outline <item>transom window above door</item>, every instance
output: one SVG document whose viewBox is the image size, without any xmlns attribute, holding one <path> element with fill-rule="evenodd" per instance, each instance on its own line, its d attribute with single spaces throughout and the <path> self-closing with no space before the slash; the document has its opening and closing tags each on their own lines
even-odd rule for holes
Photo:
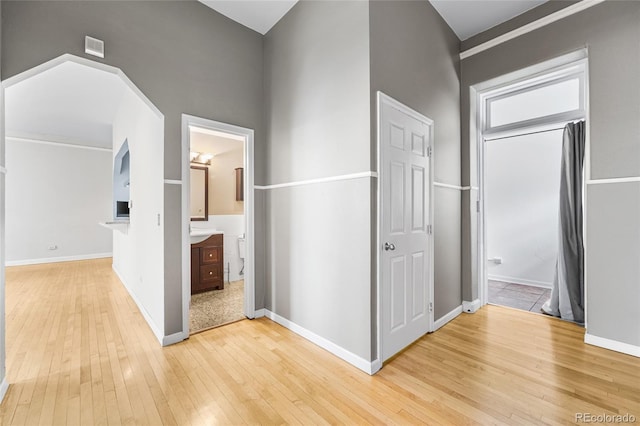
<svg viewBox="0 0 640 426">
<path fill-rule="evenodd" d="M 566 122 L 584 117 L 585 113 L 585 71 L 582 66 L 574 66 L 522 82 L 503 87 L 485 96 L 484 123 L 483 129 L 485 135 L 507 131 L 516 128 L 536 127 L 544 123 L 555 122 Z"/>
</svg>

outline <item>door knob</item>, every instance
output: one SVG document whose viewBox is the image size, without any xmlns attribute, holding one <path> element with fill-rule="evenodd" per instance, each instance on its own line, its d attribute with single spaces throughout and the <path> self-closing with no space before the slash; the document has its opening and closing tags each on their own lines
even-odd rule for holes
<svg viewBox="0 0 640 426">
<path fill-rule="evenodd" d="M 384 247 L 385 251 L 391 251 L 395 250 L 395 245 L 391 243 L 385 242 Z"/>
</svg>

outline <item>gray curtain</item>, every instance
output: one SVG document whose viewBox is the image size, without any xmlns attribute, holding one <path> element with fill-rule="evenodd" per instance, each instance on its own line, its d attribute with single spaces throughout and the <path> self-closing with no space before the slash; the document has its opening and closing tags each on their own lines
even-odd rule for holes
<svg viewBox="0 0 640 426">
<path fill-rule="evenodd" d="M 580 323 L 584 323 L 584 260 L 582 207 L 583 175 L 583 169 L 585 145 L 585 121 L 565 125 L 563 136 L 559 215 L 559 233 L 558 256 L 555 270 L 553 286 L 550 300 L 543 305 L 542 309 L 545 313 Z"/>
</svg>

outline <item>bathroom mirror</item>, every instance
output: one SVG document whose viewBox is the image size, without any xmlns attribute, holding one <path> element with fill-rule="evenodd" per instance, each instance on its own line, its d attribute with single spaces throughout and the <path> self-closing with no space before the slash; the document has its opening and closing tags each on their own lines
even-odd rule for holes
<svg viewBox="0 0 640 426">
<path fill-rule="evenodd" d="M 208 221 L 208 167 L 204 166 L 192 166 L 190 168 L 190 199 L 191 221 Z"/>
</svg>

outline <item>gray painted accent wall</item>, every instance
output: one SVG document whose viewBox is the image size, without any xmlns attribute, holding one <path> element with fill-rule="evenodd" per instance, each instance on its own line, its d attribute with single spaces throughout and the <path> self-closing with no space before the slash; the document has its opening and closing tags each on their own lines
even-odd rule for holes
<svg viewBox="0 0 640 426">
<path fill-rule="evenodd" d="M 267 134 L 266 174 L 269 185 L 369 171 L 370 148 L 369 115 L 369 2 L 340 2 L 304 1 L 297 4 L 265 37 L 265 111 Z M 370 177 L 265 190 L 266 226 L 265 256 L 267 275 L 265 308 L 340 346 L 366 361 L 371 361 L 371 209 Z"/>
<path fill-rule="evenodd" d="M 165 118 L 164 175 L 166 179 L 181 179 L 181 114 L 185 113 L 255 129 L 255 159 L 264 158 L 265 152 L 262 140 L 263 83 L 262 74 L 262 36 L 195 1 L 117 1 L 2 1 L 3 16 L 2 39 L 2 78 L 10 77 L 66 53 L 84 57 L 120 68 L 162 112 Z M 165 248 L 165 313 L 167 334 L 181 329 L 181 248 L 174 234 L 180 227 L 180 199 L 169 189 L 165 195 L 164 225 L 166 242 L 173 245 Z M 84 55 L 84 35 L 89 35 L 105 41 L 105 59 Z M 264 163 L 257 160 L 254 180 L 259 184 L 265 179 Z"/>
<path fill-rule="evenodd" d="M 267 224 L 266 219 L 267 213 L 266 206 L 267 192 L 260 190 L 254 190 L 254 235 L 255 255 L 254 259 L 255 275 L 255 309 L 257 310 L 265 308 L 266 292 L 267 287 L 266 258 L 266 242 Z"/>
<path fill-rule="evenodd" d="M 6 379 L 6 342 L 5 335 L 6 331 L 5 322 L 5 262 L 6 258 L 5 253 L 5 239 L 0 237 L 0 319 L 0 351 L 0 384 Z M 5 103 L 4 96 L 4 90 L 0 90 L 0 166 L 5 167 L 5 147 L 4 132 L 5 118 L 4 107 Z M 5 235 L 5 174 L 0 173 L 0 234 Z M 0 0 L 0 82 L 3 76 L 2 69 L 2 48 L 4 40 L 2 36 L 3 22 L 3 7 L 4 1 Z"/>
<path fill-rule="evenodd" d="M 640 176 L 640 54 L 637 43 L 640 39 L 640 2 L 604 2 L 603 3 L 463 60 L 461 65 L 462 83 L 462 185 L 476 185 L 474 155 L 470 152 L 469 135 L 469 86 L 586 47 L 589 55 L 589 87 L 590 117 L 588 122 L 591 154 L 591 179 L 601 179 Z M 626 201 L 620 195 L 617 183 L 596 189 L 589 188 L 587 202 L 587 292 L 589 296 L 587 302 L 588 332 L 597 331 L 600 337 L 638 344 L 637 331 L 621 323 L 621 315 L 632 324 L 640 324 L 640 302 L 637 291 L 637 284 L 640 280 L 640 271 L 629 266 L 616 269 L 615 265 L 637 265 L 638 241 L 628 238 L 616 240 L 607 231 L 613 226 L 604 220 L 614 209 L 625 209 L 625 213 L 620 215 L 615 226 L 633 233 L 637 228 L 640 206 L 633 197 Z M 475 258 L 471 249 L 475 243 L 475 234 L 467 232 L 463 235 L 464 269 L 463 293 L 476 295 Z M 473 203 L 466 202 L 470 209 L 463 211 L 464 228 L 469 231 L 476 219 Z M 603 250 L 601 246 L 610 247 L 618 243 L 615 250 Z M 611 200 L 604 196 L 603 191 L 612 191 Z M 593 296 L 603 295 L 601 300 Z"/>
<path fill-rule="evenodd" d="M 369 272 L 371 239 L 369 224 L 370 212 L 369 188 L 370 177 L 350 180 L 316 184 L 265 191 L 267 198 L 267 232 L 268 248 L 266 308 L 271 311 L 325 338 L 367 361 L 371 361 L 370 290 L 371 277 Z"/>
<path fill-rule="evenodd" d="M 173 306 L 172 300 L 182 301 L 182 287 L 170 285 L 172 283 L 180 283 L 182 278 L 180 268 L 169 268 L 165 267 L 165 291 L 164 295 L 165 299 L 164 331 L 166 336 L 182 331 L 182 309 L 165 309 L 169 306 Z M 180 223 L 181 219 L 181 210 L 165 208 L 164 223 L 164 256 L 165 260 L 180 257 L 182 252 L 181 247 L 182 237 L 181 228 L 174 225 Z M 165 206 L 180 205 L 181 201 L 182 185 L 170 184 L 164 183 L 164 200 Z"/>
<path fill-rule="evenodd" d="M 640 264 L 639 260 L 640 250 L 640 182 L 629 183 L 589 185 L 587 189 L 587 197 L 589 209 L 587 219 L 587 244 L 586 273 L 588 278 L 587 297 L 587 330 L 589 334 L 633 345 L 640 347 Z"/>
<path fill-rule="evenodd" d="M 376 128 L 377 116 L 375 93 L 379 90 L 434 120 L 434 167 L 435 181 L 455 185 L 460 185 L 460 129 L 459 40 L 433 7 L 427 1 L 375 1 L 370 3 L 371 65 L 371 115 L 372 129 Z M 435 250 L 434 316 L 436 320 L 461 304 L 460 221 L 461 192 L 456 190 L 435 188 L 434 244 Z M 372 138 L 372 168 L 377 168 L 376 137 Z"/>
<path fill-rule="evenodd" d="M 435 237 L 434 248 L 435 279 L 434 284 L 434 319 L 437 320 L 461 305 L 462 299 L 461 277 L 460 226 L 460 191 L 447 188 L 435 187 L 434 192 L 435 201 L 434 233 Z"/>
<path fill-rule="evenodd" d="M 272 184 L 369 171 L 368 155 L 369 151 L 369 101 L 368 2 L 340 2 L 304 1 L 296 5 L 265 37 L 265 90 L 266 120 L 268 139 L 267 145 L 266 182 Z"/>
<path fill-rule="evenodd" d="M 491 40 L 505 33 L 519 28 L 532 22 L 563 9 L 582 0 L 554 0 L 547 1 L 539 6 L 529 10 L 522 14 L 469 38 L 465 40 L 461 41 L 460 48 L 461 52 Z"/>
</svg>

